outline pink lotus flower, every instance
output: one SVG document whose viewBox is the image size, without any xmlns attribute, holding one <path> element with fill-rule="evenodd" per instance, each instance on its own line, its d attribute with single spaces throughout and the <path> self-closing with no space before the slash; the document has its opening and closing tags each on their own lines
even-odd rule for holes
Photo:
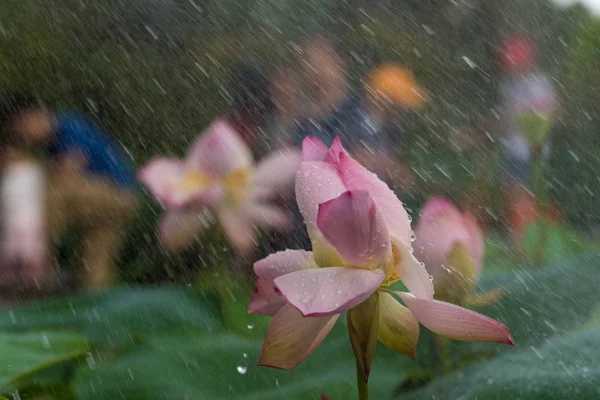
<svg viewBox="0 0 600 400">
<path fill-rule="evenodd" d="M 217 119 L 200 137 L 185 160 L 162 158 L 153 160 L 139 172 L 139 179 L 168 211 L 161 223 L 160 238 L 165 247 L 174 251 L 189 244 L 190 240 L 210 226 L 211 218 L 215 216 L 232 244 L 242 252 L 249 252 L 255 245 L 255 226 L 282 230 L 290 228 L 291 220 L 277 203 L 280 198 L 293 191 L 294 178 L 301 159 L 299 152 L 288 150 L 275 153 L 255 167 L 250 150 L 227 122 Z"/>
<path fill-rule="evenodd" d="M 428 272 L 435 278 L 446 271 L 448 257 L 453 249 L 460 243 L 466 246 L 476 268 L 477 276 L 483 264 L 484 258 L 484 239 L 483 234 L 474 216 L 468 212 L 462 213 L 450 202 L 442 198 L 430 198 L 421 210 L 421 217 L 415 229 L 416 239 L 414 243 L 415 255 L 424 262 Z"/>
<path fill-rule="evenodd" d="M 430 198 L 422 208 L 420 219 L 415 230 L 416 238 L 414 243 L 415 255 L 424 262 L 427 271 L 433 276 L 436 298 L 458 304 L 476 304 L 473 292 L 480 275 L 484 260 L 484 236 L 474 216 L 468 212 L 461 213 L 452 203 L 442 198 Z M 487 294 L 487 300 L 480 296 L 480 303 L 484 304 L 498 297 L 499 292 L 494 291 Z"/>
<path fill-rule="evenodd" d="M 311 238 L 313 251 L 288 250 L 271 255 L 253 265 L 258 281 L 248 309 L 250 313 L 274 316 L 264 343 L 259 365 L 288 369 L 295 367 L 307 357 L 329 333 L 341 313 L 347 311 L 350 336 L 362 372 L 367 379 L 377 339 L 394 351 L 413 356 L 419 334 L 419 322 L 436 333 L 460 340 L 513 343 L 508 329 L 497 321 L 458 306 L 433 299 L 433 285 L 424 267 L 412 254 L 410 220 L 401 202 L 384 183 L 349 156 L 337 138 L 329 150 L 316 138 L 306 138 L 303 144 L 303 159 L 296 181 L 296 196 Z M 402 280 L 410 292 L 391 292 L 385 287 Z M 400 298 L 407 307 L 400 304 L 394 296 Z"/>
</svg>

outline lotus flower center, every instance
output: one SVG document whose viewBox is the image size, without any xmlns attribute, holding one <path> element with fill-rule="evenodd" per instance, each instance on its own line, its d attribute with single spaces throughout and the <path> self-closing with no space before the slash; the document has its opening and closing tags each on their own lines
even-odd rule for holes
<svg viewBox="0 0 600 400">
<path fill-rule="evenodd" d="M 239 204 L 245 201 L 249 183 L 252 172 L 251 168 L 245 168 L 243 169 L 239 169 L 233 172 L 224 178 L 223 183 L 226 194 L 225 201 L 229 203 Z"/>
<path fill-rule="evenodd" d="M 390 260 L 386 263 L 383 269 L 386 275 L 385 279 L 381 286 L 388 286 L 400 280 L 399 271 L 402 262 L 404 257 L 401 250 L 398 246 L 393 240 L 391 244 L 392 250 L 392 256 Z"/>
<path fill-rule="evenodd" d="M 197 172 L 189 172 L 179 181 L 177 186 L 181 189 L 185 191 L 190 191 L 200 189 L 211 184 L 214 180 L 207 176 L 201 174 Z"/>
</svg>

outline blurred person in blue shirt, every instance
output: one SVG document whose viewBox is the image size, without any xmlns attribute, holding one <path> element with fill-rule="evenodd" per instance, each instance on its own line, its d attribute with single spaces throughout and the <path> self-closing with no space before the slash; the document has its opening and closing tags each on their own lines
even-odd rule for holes
<svg viewBox="0 0 600 400">
<path fill-rule="evenodd" d="M 120 247 L 125 223 L 135 210 L 137 181 L 134 168 L 124 151 L 97 126 L 83 116 L 73 113 L 56 112 L 42 105 L 32 96 L 18 94 L 8 96 L 2 106 L 0 123 L 4 128 L 4 141 L 39 154 L 47 162 L 50 172 L 46 199 L 48 209 L 46 225 L 51 241 L 58 241 L 68 228 L 76 228 L 82 235 L 84 272 L 83 279 L 86 286 L 95 288 L 104 286 L 111 282 L 115 274 L 115 261 Z"/>
</svg>

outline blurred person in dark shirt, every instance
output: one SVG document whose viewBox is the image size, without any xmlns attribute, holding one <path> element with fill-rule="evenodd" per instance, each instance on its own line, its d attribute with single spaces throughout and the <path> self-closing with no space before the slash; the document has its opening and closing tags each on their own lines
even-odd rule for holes
<svg viewBox="0 0 600 400">
<path fill-rule="evenodd" d="M 292 136 L 292 145 L 300 147 L 304 137 L 315 136 L 329 146 L 336 137 L 340 137 L 344 146 L 357 160 L 376 173 L 389 184 L 401 190 L 410 185 L 410 167 L 399 162 L 399 151 L 406 138 L 401 123 L 403 113 L 412 109 L 419 109 L 425 104 L 424 93 L 408 70 L 394 64 L 385 64 L 376 68 L 367 79 L 364 91 L 360 93 L 353 92 L 349 86 L 346 66 L 344 60 L 338 53 L 334 45 L 326 38 L 318 35 L 306 41 L 302 47 L 300 73 L 305 83 L 303 107 L 298 111 L 297 125 Z"/>
<path fill-rule="evenodd" d="M 276 111 L 269 87 L 269 80 L 268 71 L 252 65 L 240 65 L 234 74 L 233 90 L 233 105 L 230 112 L 226 117 L 228 121 L 252 151 L 255 160 L 260 159 L 270 152 L 271 136 L 265 129 L 273 117 Z"/>
<path fill-rule="evenodd" d="M 4 141 L 41 155 L 47 163 L 50 170 L 46 199 L 47 205 L 47 229 L 51 241 L 57 242 L 68 228 L 75 228 L 82 233 L 83 257 L 83 282 L 87 287 L 98 288 L 109 284 L 115 276 L 115 261 L 120 247 L 125 224 L 134 211 L 137 203 L 136 193 L 137 183 L 134 168 L 123 149 L 98 127 L 79 114 L 57 112 L 44 106 L 31 96 L 19 94 L 6 96 L 0 116 L 0 125 L 5 126 Z"/>
<path fill-rule="evenodd" d="M 276 149 L 292 145 L 292 136 L 295 131 L 296 123 L 296 119 L 299 115 L 299 111 L 302 107 L 301 90 L 300 80 L 296 69 L 291 66 L 285 66 L 285 67 L 275 70 L 270 77 L 269 86 L 269 91 L 271 100 L 273 107 L 273 111 L 265 125 L 265 129 L 268 136 L 268 147 Z"/>
<path fill-rule="evenodd" d="M 426 105 L 425 92 L 416 81 L 410 71 L 400 65 L 392 63 L 387 63 L 374 68 L 370 73 L 365 83 L 366 88 L 362 98 L 360 113 L 361 130 L 364 134 L 359 138 L 361 147 L 356 149 L 354 156 L 362 163 L 368 166 L 372 165 L 375 172 L 400 190 L 405 190 L 412 185 L 413 173 L 406 156 L 406 149 L 408 142 L 408 133 L 405 128 L 403 120 L 407 112 L 420 110 Z"/>
<path fill-rule="evenodd" d="M 338 52 L 333 42 L 321 35 L 313 35 L 302 44 L 300 54 L 294 66 L 296 73 L 296 87 L 289 101 L 293 121 L 286 136 L 289 145 L 300 148 L 305 137 L 314 136 L 329 146 L 337 136 L 350 154 L 398 191 L 404 190 L 410 185 L 411 171 L 407 164 L 399 162 L 399 151 L 406 136 L 398 122 L 406 110 L 420 108 L 425 104 L 423 92 L 409 72 L 397 65 L 385 65 L 375 70 L 367 80 L 364 90 L 359 93 L 352 91 L 349 84 L 345 60 Z M 298 228 L 293 236 L 282 239 L 286 245 L 279 248 L 310 248 L 310 242 L 298 208 L 294 212 Z M 287 87 L 288 94 L 294 87 L 293 80 Z"/>
</svg>

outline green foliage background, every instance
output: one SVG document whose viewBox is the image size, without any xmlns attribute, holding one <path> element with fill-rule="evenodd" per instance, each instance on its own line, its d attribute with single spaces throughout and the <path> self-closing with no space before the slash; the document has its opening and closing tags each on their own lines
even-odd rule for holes
<svg viewBox="0 0 600 400">
<path fill-rule="evenodd" d="M 234 72 L 241 62 L 263 66 L 266 73 L 295 56 L 295 44 L 308 33 L 325 29 L 341 42 L 357 88 L 364 73 L 381 61 L 397 60 L 412 69 L 432 98 L 426 111 L 405 121 L 413 138 L 412 151 L 413 164 L 420 173 L 421 194 L 414 199 L 417 205 L 426 194 L 439 191 L 462 202 L 466 187 L 475 182 L 483 189 L 477 193 L 495 213 L 499 211 L 497 184 L 496 144 L 486 138 L 475 150 L 459 151 L 449 139 L 456 129 L 466 125 L 475 127 L 480 137 L 493 137 L 497 134 L 485 127 L 496 104 L 499 73 L 494 63 L 497 46 L 508 32 L 528 30 L 541 42 L 542 66 L 552 74 L 561 93 L 563 111 L 553 130 L 556 145 L 548 181 L 557 200 L 572 220 L 587 228 L 597 224 L 598 216 L 596 166 L 596 121 L 598 113 L 596 85 L 599 23 L 582 8 L 559 9 L 546 0 L 475 1 L 470 4 L 435 0 L 417 1 L 312 0 L 300 2 L 265 0 L 146 1 L 118 0 L 82 2 L 75 0 L 48 3 L 42 0 L 8 0 L 0 12 L 0 92 L 24 88 L 33 90 L 50 104 L 89 112 L 125 146 L 139 165 L 155 154 L 181 153 L 193 137 L 214 117 L 228 109 L 236 89 Z"/>
</svg>

